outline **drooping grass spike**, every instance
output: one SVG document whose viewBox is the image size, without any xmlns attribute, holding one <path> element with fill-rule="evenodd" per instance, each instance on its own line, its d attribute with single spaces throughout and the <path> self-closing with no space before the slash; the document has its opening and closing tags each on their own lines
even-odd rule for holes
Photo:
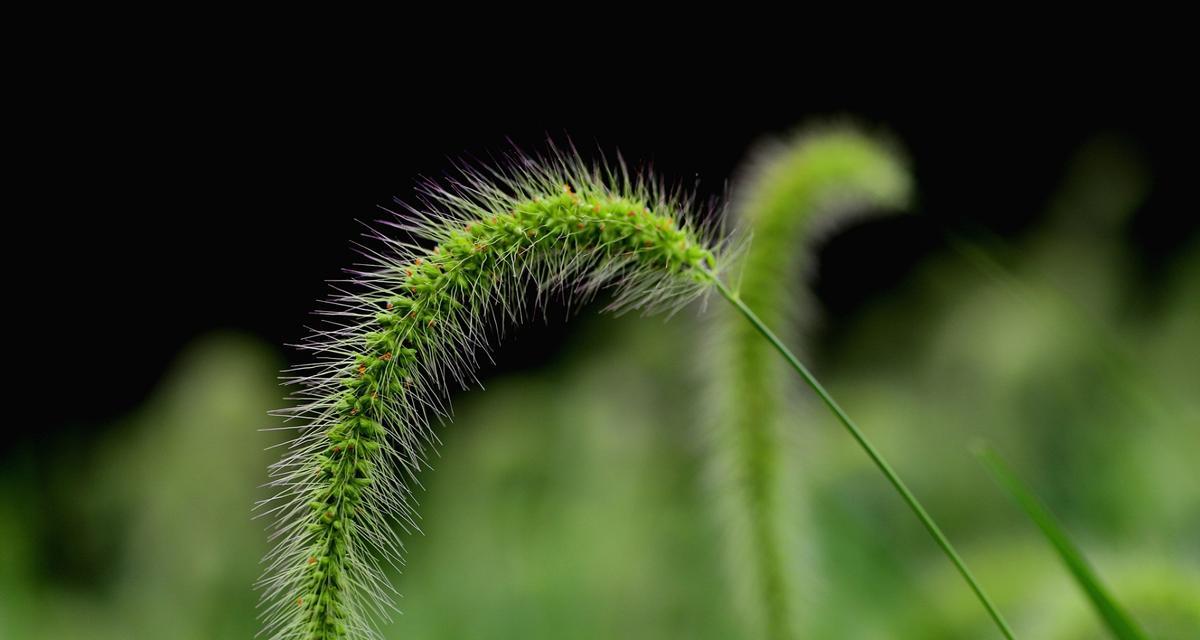
<svg viewBox="0 0 1200 640">
<path fill-rule="evenodd" d="M 379 562 L 400 563 L 402 548 L 392 525 L 415 528 L 411 487 L 435 438 L 428 419 L 446 415 L 447 384 L 472 380 L 476 354 L 487 347 L 487 328 L 525 316 L 525 293 L 531 285 L 541 296 L 556 291 L 583 297 L 611 288 L 614 308 L 673 311 L 715 287 L 820 396 L 902 496 L 962 574 L 1007 637 L 1012 634 L 934 522 L 853 422 L 785 345 L 721 279 L 723 245 L 685 216 L 691 203 L 673 196 L 653 182 L 588 167 L 574 157 L 557 156 L 542 162 L 519 158 L 509 169 L 467 169 L 447 186 L 426 183 L 419 204 L 387 224 L 414 237 L 414 242 L 376 235 L 377 247 L 363 250 L 368 262 L 353 270 L 325 311 L 330 321 L 304 344 L 316 361 L 291 371 L 295 406 L 283 412 L 297 431 L 281 460 L 271 466 L 271 485 L 277 492 L 259 506 L 276 520 L 260 586 L 265 637 L 272 640 L 378 638 L 372 619 L 389 616 L 392 591 Z"/>
<path fill-rule="evenodd" d="M 606 287 L 614 290 L 614 308 L 677 309 L 705 291 L 717 267 L 718 250 L 696 224 L 683 217 L 690 205 L 649 181 L 590 168 L 572 156 L 559 155 L 540 162 L 518 157 L 508 170 L 467 170 L 446 186 L 426 182 L 419 203 L 385 224 L 414 236 L 415 244 L 376 234 L 376 247 L 363 250 L 368 263 L 355 269 L 324 312 L 330 321 L 304 345 L 317 361 L 291 371 L 295 406 L 282 413 L 293 420 L 298 433 L 271 472 L 276 494 L 259 506 L 275 517 L 274 546 L 260 582 L 265 636 L 275 639 L 378 638 L 372 619 L 389 615 L 392 591 L 378 561 L 400 563 L 402 547 L 392 527 L 416 528 L 411 489 L 427 451 L 436 441 L 428 420 L 445 414 L 448 382 L 468 383 L 476 367 L 475 355 L 487 346 L 488 325 L 522 319 L 527 288 L 586 297 Z"/>
<path fill-rule="evenodd" d="M 793 552 L 798 545 L 796 526 L 800 498 L 785 472 L 791 466 L 789 440 L 784 434 L 788 412 L 784 363 L 771 353 L 771 346 L 733 309 L 715 309 L 714 361 L 706 368 L 712 379 L 711 397 L 717 402 L 712 415 L 714 480 L 728 540 L 728 571 L 735 584 L 735 597 L 750 637 L 778 639 L 796 638 L 800 632 L 796 603 L 800 570 Z M 790 342 L 798 342 L 797 326 L 809 316 L 802 265 L 816 235 L 856 212 L 894 210 L 906 203 L 910 186 L 906 169 L 888 145 L 847 125 L 808 128 L 790 141 L 767 146 L 750 161 L 747 176 L 735 190 L 734 214 L 739 231 L 750 238 L 739 262 L 728 269 L 738 280 L 738 294 L 768 325 L 787 328 Z"/>
</svg>

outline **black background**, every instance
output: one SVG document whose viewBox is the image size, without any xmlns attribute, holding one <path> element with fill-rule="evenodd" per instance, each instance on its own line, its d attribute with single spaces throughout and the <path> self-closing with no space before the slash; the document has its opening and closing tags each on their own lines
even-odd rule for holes
<svg viewBox="0 0 1200 640">
<path fill-rule="evenodd" d="M 329 279 L 355 259 L 350 243 L 393 197 L 409 197 L 417 176 L 443 176 L 454 159 L 502 154 L 511 142 L 536 152 L 547 137 L 572 140 L 583 150 L 619 150 L 631 163 L 646 162 L 668 180 L 694 186 L 704 196 L 721 196 L 748 148 L 765 136 L 784 134 L 807 121 L 843 115 L 890 132 L 906 149 L 917 177 L 919 215 L 854 228 L 822 246 L 816 288 L 833 321 L 904 277 L 923 256 L 942 247 L 944 229 L 979 227 L 1014 238 L 1037 219 L 1078 145 L 1102 131 L 1120 134 L 1144 151 L 1154 180 L 1152 195 L 1129 229 L 1146 283 L 1195 230 L 1195 207 L 1186 195 L 1195 178 L 1185 173 L 1191 118 L 1177 101 L 1179 78 L 1151 79 L 1133 65 L 1118 69 L 1084 59 L 1049 71 L 1036 80 L 1001 66 L 966 74 L 916 66 L 831 81 L 761 68 L 753 62 L 717 66 L 684 58 L 623 68 L 614 63 L 586 73 L 572 65 L 556 70 L 514 59 L 464 66 L 456 57 L 403 59 L 364 71 L 352 57 L 333 63 L 268 55 L 216 60 L 201 56 L 158 63 L 145 51 L 126 57 L 80 60 L 63 76 L 40 78 L 23 132 L 34 140 L 25 160 L 36 193 L 29 244 L 10 234 L 33 289 L 27 315 L 35 324 L 36 367 L 70 360 L 76 376 L 67 390 L 38 384 L 37 402 L 54 402 L 52 417 L 39 432 L 87 428 L 136 407 L 176 353 L 197 335 L 216 329 L 245 330 L 279 346 L 299 339 Z M 553 324 L 502 357 L 501 368 L 531 366 L 552 353 L 563 332 Z"/>
</svg>

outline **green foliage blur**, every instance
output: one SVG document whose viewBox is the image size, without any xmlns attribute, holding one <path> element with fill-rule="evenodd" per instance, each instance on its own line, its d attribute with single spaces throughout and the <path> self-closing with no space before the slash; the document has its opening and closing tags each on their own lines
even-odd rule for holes
<svg viewBox="0 0 1200 640">
<path fill-rule="evenodd" d="M 1072 640 L 1105 637 L 1100 622 L 1044 540 L 967 451 L 977 438 L 990 440 L 1057 515 L 1115 595 L 1154 638 L 1200 638 L 1200 320 L 1200 246 L 1191 245 L 1153 274 L 1140 269 L 1127 240 L 1128 216 L 1147 194 L 1147 176 L 1119 142 L 1100 140 L 1081 151 L 1040 224 L 1014 242 L 956 235 L 896 287 L 872 300 L 843 327 L 818 329 L 803 346 L 819 376 L 875 441 L 948 533 L 1021 637 Z M 421 534 L 405 535 L 409 565 L 395 579 L 403 612 L 383 628 L 388 638 L 739 638 L 719 550 L 722 532 L 707 496 L 706 435 L 698 427 L 704 376 L 698 351 L 703 313 L 683 313 L 673 319 L 579 315 L 569 345 L 545 369 L 486 379 L 488 389 L 456 393 L 454 422 L 439 429 L 444 445 L 421 481 Z M 283 392 L 275 383 L 282 357 L 274 347 L 237 335 L 212 335 L 185 350 L 142 408 L 94 434 L 78 434 L 50 453 L 21 446 L 0 460 L 0 639 L 250 638 L 258 631 L 252 585 L 269 542 L 251 509 L 285 432 L 262 430 Z M 795 542 L 805 567 L 802 619 L 807 638 L 996 638 L 975 598 L 863 454 L 795 381 L 802 408 L 793 421 L 804 536 Z"/>
</svg>

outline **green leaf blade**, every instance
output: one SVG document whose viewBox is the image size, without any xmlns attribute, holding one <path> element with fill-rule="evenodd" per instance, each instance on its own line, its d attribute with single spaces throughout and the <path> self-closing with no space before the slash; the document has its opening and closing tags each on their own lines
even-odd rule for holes
<svg viewBox="0 0 1200 640">
<path fill-rule="evenodd" d="M 985 444 L 977 447 L 975 453 L 1000 485 L 1035 524 L 1055 550 L 1110 632 L 1120 640 L 1147 640 L 1149 636 L 1117 602 L 1104 586 L 1089 563 L 1046 506 L 1013 472 L 995 450 Z"/>
</svg>

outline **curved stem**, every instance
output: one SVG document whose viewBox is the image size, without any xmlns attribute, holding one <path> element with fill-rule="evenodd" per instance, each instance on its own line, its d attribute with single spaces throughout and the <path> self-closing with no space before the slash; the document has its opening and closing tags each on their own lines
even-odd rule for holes
<svg viewBox="0 0 1200 640">
<path fill-rule="evenodd" d="M 914 495 L 853 421 L 813 375 L 767 326 L 715 274 L 712 279 L 717 289 L 771 344 L 797 372 L 845 427 L 909 506 L 970 587 L 1004 636 L 1010 640 L 1014 640 L 1014 635 L 1006 622 L 941 530 Z"/>
</svg>

